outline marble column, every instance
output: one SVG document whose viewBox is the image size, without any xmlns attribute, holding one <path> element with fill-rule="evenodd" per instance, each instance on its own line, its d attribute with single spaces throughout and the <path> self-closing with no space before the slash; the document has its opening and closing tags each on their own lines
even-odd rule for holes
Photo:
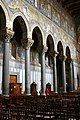
<svg viewBox="0 0 80 120">
<path fill-rule="evenodd" d="M 30 74 L 31 76 L 30 71 L 30 47 L 32 46 L 33 42 L 34 41 L 29 38 L 25 38 L 27 39 L 22 39 L 21 41 L 22 45 L 25 50 L 25 93 L 28 95 L 30 95 L 30 89 L 31 79 Z"/>
<path fill-rule="evenodd" d="M 62 62 L 62 65 L 63 69 L 62 67 L 63 72 L 62 73 L 63 85 L 63 92 L 66 93 L 66 72 L 65 65 L 66 57 L 64 55 L 64 58 Z"/>
<path fill-rule="evenodd" d="M 53 57 L 54 63 L 54 78 L 55 88 L 54 92 L 57 93 L 58 92 L 57 89 L 57 71 L 56 58 L 57 54 L 54 54 L 54 59 Z"/>
<path fill-rule="evenodd" d="M 3 57 L 3 72 L 2 85 L 2 94 L 7 95 L 9 94 L 9 56 L 10 58 L 9 46 L 10 40 L 13 36 L 14 32 L 6 28 L 6 31 L 4 35 L 2 35 L 3 42 L 4 44 Z"/>
<path fill-rule="evenodd" d="M 53 52 L 49 52 L 49 55 L 52 57 L 53 61 L 53 75 L 54 87 L 54 92 L 57 93 L 58 92 L 57 83 L 57 68 L 56 61 L 56 57 L 58 53 L 55 51 L 51 51 Z"/>
<path fill-rule="evenodd" d="M 42 91 L 42 95 L 45 95 L 46 85 L 46 80 L 45 67 L 45 52 L 47 52 L 47 47 L 42 45 L 43 46 L 39 46 L 38 48 L 41 56 L 41 83 Z"/>
<path fill-rule="evenodd" d="M 71 84 L 70 91 L 73 92 L 73 61 L 71 59 L 70 65 L 71 77 Z"/>
</svg>

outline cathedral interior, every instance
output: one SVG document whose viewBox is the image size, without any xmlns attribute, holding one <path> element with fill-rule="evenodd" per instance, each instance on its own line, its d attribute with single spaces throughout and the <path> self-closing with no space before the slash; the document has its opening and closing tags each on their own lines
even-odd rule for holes
<svg viewBox="0 0 80 120">
<path fill-rule="evenodd" d="M 14 93 L 13 89 L 16 84 L 20 89 L 21 87 L 21 94 L 25 93 L 29 95 L 32 93 L 31 84 L 36 84 L 36 88 L 38 96 L 40 94 L 39 91 L 41 90 L 43 95 L 45 92 L 47 84 L 50 84 L 50 91 L 53 92 L 58 92 L 58 93 L 62 92 L 67 92 L 76 91 L 79 89 L 80 85 L 80 51 L 80 21 L 79 23 L 80 17 L 80 2 L 77 0 L 78 1 L 73 0 L 69 1 L 70 0 L 56 0 L 52 1 L 38 0 L 18 0 L 17 2 L 14 0 L 9 0 L 5 1 L 1 0 L 0 5 L 0 92 L 1 94 L 8 95 Z M 19 85 L 20 82 L 20 87 Z"/>
<path fill-rule="evenodd" d="M 80 0 L 16 0 L 0 0 L 0 119 L 3 120 L 14 120 L 12 119 L 19 120 L 48 120 L 46 119 L 53 120 L 80 120 L 80 62 Z"/>
</svg>

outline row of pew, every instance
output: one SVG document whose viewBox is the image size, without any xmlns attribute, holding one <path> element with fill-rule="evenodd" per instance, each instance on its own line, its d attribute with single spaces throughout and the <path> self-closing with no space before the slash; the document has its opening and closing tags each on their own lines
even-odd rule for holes
<svg viewBox="0 0 80 120">
<path fill-rule="evenodd" d="M 62 93 L 64 94 L 55 93 L 51 95 L 44 96 L 42 95 L 37 95 L 33 96 L 29 95 L 30 96 L 25 95 L 19 96 L 5 96 L 1 95 L 0 98 L 0 120 L 80 120 L 80 94 L 76 92 L 77 93 L 72 92 L 74 93 Z"/>
</svg>

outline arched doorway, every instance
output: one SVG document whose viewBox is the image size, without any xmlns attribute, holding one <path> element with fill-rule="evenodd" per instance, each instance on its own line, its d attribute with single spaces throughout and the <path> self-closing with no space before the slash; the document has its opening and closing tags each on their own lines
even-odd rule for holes
<svg viewBox="0 0 80 120">
<path fill-rule="evenodd" d="M 53 61 L 54 57 L 54 44 L 53 39 L 51 35 L 48 35 L 47 39 L 46 43 L 47 41 L 46 45 L 47 43 L 48 51 L 47 49 L 45 60 L 46 58 L 46 68 L 47 72 L 46 73 L 46 83 L 50 83 L 51 85 L 51 90 L 54 91 L 54 86 L 55 84 L 53 80 L 55 79 L 53 79 L 54 71 L 53 67 L 54 65 L 54 61 L 53 63 L 54 59 Z"/>
<path fill-rule="evenodd" d="M 63 53 L 63 47 L 61 42 L 59 40 L 57 47 L 58 54 L 56 59 L 57 67 L 57 84 L 58 92 L 63 92 L 63 63 L 62 63 L 64 58 Z"/>
</svg>

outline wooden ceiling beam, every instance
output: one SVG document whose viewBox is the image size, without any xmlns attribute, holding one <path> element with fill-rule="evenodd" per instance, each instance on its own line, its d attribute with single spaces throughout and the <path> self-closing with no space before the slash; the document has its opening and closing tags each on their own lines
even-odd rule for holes
<svg viewBox="0 0 80 120">
<path fill-rule="evenodd" d="M 65 7 L 69 7 L 70 5 L 74 5 L 75 7 L 75 4 L 80 4 L 80 0 L 75 0 L 77 1 L 73 0 L 71 0 L 63 2 L 63 6 Z"/>
<path fill-rule="evenodd" d="M 79 7 L 80 7 L 80 4 L 75 4 L 75 6 L 73 5 L 69 7 L 67 7 L 68 11 L 75 9 Z"/>
<path fill-rule="evenodd" d="M 80 10 L 80 6 L 72 9 L 68 9 L 68 12 L 72 13 L 72 12 Z M 79 12 L 78 14 L 80 14 Z"/>
</svg>

